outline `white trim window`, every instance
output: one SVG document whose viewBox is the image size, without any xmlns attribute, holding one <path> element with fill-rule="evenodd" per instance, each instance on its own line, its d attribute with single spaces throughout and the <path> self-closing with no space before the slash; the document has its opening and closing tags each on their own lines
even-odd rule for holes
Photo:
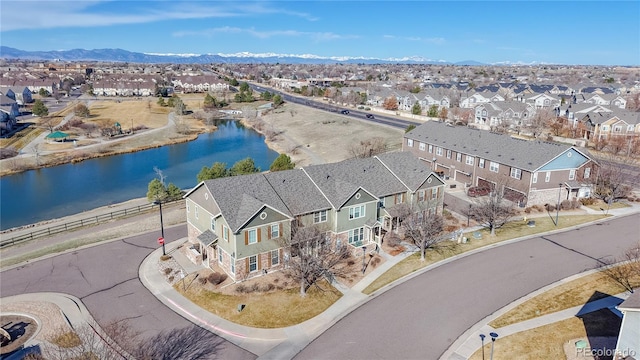
<svg viewBox="0 0 640 360">
<path fill-rule="evenodd" d="M 521 179 L 521 169 L 520 169 L 513 167 L 512 166 L 510 176 L 513 178 L 517 179 Z"/>
<path fill-rule="evenodd" d="M 585 168 L 583 177 L 585 178 L 583 179 L 588 179 L 590 176 L 591 169 L 592 168 L 588 167 L 586 168 Z"/>
<path fill-rule="evenodd" d="M 443 149 L 441 147 L 437 147 L 436 150 L 436 155 L 441 156 L 443 155 Z"/>
<path fill-rule="evenodd" d="M 458 152 L 456 155 L 456 160 L 457 162 L 461 162 L 462 160 L 462 154 Z"/>
<path fill-rule="evenodd" d="M 429 144 L 428 147 L 428 151 L 429 153 L 433 153 L 433 145 Z"/>
<path fill-rule="evenodd" d="M 251 229 L 253 230 L 247 230 L 248 236 L 248 244 L 253 244 L 257 243 L 257 233 L 256 229 Z"/>
<path fill-rule="evenodd" d="M 365 216 L 365 206 L 363 205 L 358 205 L 349 208 L 349 219 L 351 220 L 361 218 Z"/>
<path fill-rule="evenodd" d="M 214 233 L 215 231 L 215 219 L 212 215 L 210 224 L 210 228 Z"/>
<path fill-rule="evenodd" d="M 545 175 L 545 182 L 549 183 L 548 182 L 550 181 L 551 173 L 550 171 L 547 171 Z"/>
<path fill-rule="evenodd" d="M 198 208 L 197 204 L 195 207 L 194 205 L 194 214 L 196 219 L 199 219 Z"/>
<path fill-rule="evenodd" d="M 573 180 L 575 179 L 576 171 L 575 169 L 570 169 L 569 172 L 569 180 Z"/>
<path fill-rule="evenodd" d="M 615 125 L 613 128 L 613 132 L 617 133 L 621 133 L 622 131 L 622 125 Z"/>
<path fill-rule="evenodd" d="M 437 198 L 438 194 L 438 189 L 435 187 L 431 189 L 431 199 L 433 200 Z"/>
<path fill-rule="evenodd" d="M 326 222 L 327 220 L 327 210 L 324 210 L 316 212 L 313 215 L 314 223 L 319 223 Z"/>
<path fill-rule="evenodd" d="M 271 266 L 274 266 L 279 264 L 279 249 L 275 249 L 270 252 L 271 260 Z"/>
<path fill-rule="evenodd" d="M 425 143 L 419 142 L 419 150 L 421 151 L 425 151 Z"/>
<path fill-rule="evenodd" d="M 218 263 L 221 264 L 223 263 L 223 256 L 222 251 L 219 247 L 217 250 L 218 254 Z"/>
<path fill-rule="evenodd" d="M 229 228 L 227 228 L 224 224 L 223 227 L 223 239 L 227 241 L 229 241 Z"/>
<path fill-rule="evenodd" d="M 469 165 L 473 166 L 475 161 L 474 157 L 469 155 L 466 155 L 466 159 L 465 160 L 467 165 Z"/>
<path fill-rule="evenodd" d="M 278 224 L 274 224 L 270 226 L 270 230 L 271 234 L 270 238 L 273 239 L 280 237 L 280 229 L 279 231 L 280 225 Z"/>
<path fill-rule="evenodd" d="M 481 158 L 480 157 L 478 167 L 480 168 L 484 168 L 485 166 L 485 159 Z"/>
<path fill-rule="evenodd" d="M 491 161 L 490 164 L 489 170 L 492 172 L 497 173 L 499 172 L 499 164 Z"/>
<path fill-rule="evenodd" d="M 407 146 L 409 147 L 413 147 L 413 139 L 407 139 Z"/>
<path fill-rule="evenodd" d="M 537 183 L 537 181 L 538 173 L 536 172 L 535 171 L 532 175 L 532 183 Z"/>
<path fill-rule="evenodd" d="M 257 271 L 257 256 L 255 255 L 249 257 L 249 272 L 252 272 Z"/>
<path fill-rule="evenodd" d="M 349 230 L 349 236 L 348 240 L 349 244 L 353 244 L 355 243 L 362 242 L 364 239 L 364 229 L 362 226 L 361 228 L 357 228 L 355 229 Z"/>
<path fill-rule="evenodd" d="M 446 157 L 449 159 L 451 159 L 452 155 L 452 152 L 449 148 L 446 153 Z"/>
<path fill-rule="evenodd" d="M 186 203 L 186 211 L 188 215 L 190 212 L 190 204 L 188 200 Z"/>
</svg>

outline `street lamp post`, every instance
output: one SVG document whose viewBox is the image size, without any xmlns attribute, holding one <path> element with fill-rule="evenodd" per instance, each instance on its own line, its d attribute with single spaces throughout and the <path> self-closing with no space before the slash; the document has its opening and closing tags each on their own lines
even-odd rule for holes
<svg viewBox="0 0 640 360">
<path fill-rule="evenodd" d="M 556 209 L 556 214 L 555 225 L 557 228 L 558 224 L 559 218 L 560 198 L 561 198 L 562 183 L 559 183 L 558 198 Z"/>
<path fill-rule="evenodd" d="M 365 260 L 366 250 L 366 246 L 364 246 L 362 247 L 363 253 L 363 258 L 362 269 L 362 273 L 364 274 L 366 269 L 365 266 Z"/>
<path fill-rule="evenodd" d="M 478 335 L 480 336 L 482 347 L 481 345 L 482 353 L 482 360 L 485 360 L 484 344 L 484 340 L 486 336 L 483 334 Z"/>
<path fill-rule="evenodd" d="M 164 237 L 163 217 L 162 210 L 162 203 L 160 200 L 156 200 L 155 202 L 154 200 L 154 204 L 159 205 L 160 219 L 161 230 L 162 246 L 163 255 L 166 255 Z"/>
<path fill-rule="evenodd" d="M 494 332 L 492 332 L 488 335 L 490 335 L 492 342 L 490 356 L 490 360 L 493 360 L 493 356 L 494 346 L 495 341 L 498 336 L 498 334 Z"/>
<path fill-rule="evenodd" d="M 471 226 L 470 225 L 470 218 L 472 206 L 472 204 L 469 204 L 469 208 L 467 216 L 467 227 Z"/>
</svg>

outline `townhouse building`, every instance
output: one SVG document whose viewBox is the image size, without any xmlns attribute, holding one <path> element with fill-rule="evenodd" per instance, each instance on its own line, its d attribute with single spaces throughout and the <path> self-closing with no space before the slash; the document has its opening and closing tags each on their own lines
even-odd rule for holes
<svg viewBox="0 0 640 360">
<path fill-rule="evenodd" d="M 591 193 L 591 182 L 597 174 L 597 164 L 591 159 L 586 151 L 572 146 L 542 141 L 533 141 L 516 138 L 506 135 L 438 122 L 430 121 L 421 125 L 404 135 L 402 150 L 410 152 L 426 163 L 431 169 L 447 179 L 461 183 L 467 188 L 474 186 L 491 189 L 498 183 L 503 184 L 506 197 L 522 206 L 549 203 L 555 204 L 559 195 L 563 199 L 589 197 Z"/>
<path fill-rule="evenodd" d="M 286 240 L 290 240 L 297 227 L 316 226 L 326 232 L 328 241 L 334 246 L 350 246 L 355 251 L 370 244 L 380 244 L 384 233 L 394 229 L 400 207 L 427 215 L 443 212 L 444 182 L 421 161 L 407 151 L 379 155 L 372 158 L 347 160 L 337 163 L 309 166 L 305 168 L 208 180 L 200 183 L 185 195 L 186 203 L 189 249 L 186 254 L 195 262 L 209 267 L 216 266 L 224 270 L 231 278 L 238 281 L 282 269 L 291 255 L 287 253 Z"/>
</svg>

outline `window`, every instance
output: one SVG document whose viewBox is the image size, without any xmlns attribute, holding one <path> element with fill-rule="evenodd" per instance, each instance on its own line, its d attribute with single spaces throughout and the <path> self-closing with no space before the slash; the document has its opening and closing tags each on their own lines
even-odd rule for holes
<svg viewBox="0 0 640 360">
<path fill-rule="evenodd" d="M 365 216 L 365 209 L 364 205 L 358 205 L 360 206 L 356 206 L 349 208 L 349 219 L 355 219 L 360 218 Z"/>
<path fill-rule="evenodd" d="M 452 151 L 451 150 L 447 150 L 447 158 L 450 159 L 451 159 L 452 153 Z"/>
<path fill-rule="evenodd" d="M 218 249 L 218 260 L 219 264 L 222 264 L 223 262 L 223 258 L 222 251 L 219 247 Z"/>
<path fill-rule="evenodd" d="M 607 131 L 609 130 L 609 126 L 607 125 L 602 125 L 601 128 L 602 131 Z"/>
<path fill-rule="evenodd" d="M 569 174 L 569 180 L 574 180 L 575 178 L 576 170 L 574 169 L 570 169 Z"/>
<path fill-rule="evenodd" d="M 536 172 L 534 172 L 532 176 L 532 183 L 537 183 L 537 177 L 538 173 Z"/>
<path fill-rule="evenodd" d="M 314 223 L 319 223 L 328 221 L 327 220 L 327 211 L 325 210 L 321 211 L 319 211 L 314 213 Z"/>
<path fill-rule="evenodd" d="M 425 151 L 425 143 L 420 142 L 419 145 L 419 150 L 424 151 Z"/>
<path fill-rule="evenodd" d="M 591 168 L 585 168 L 584 173 L 584 178 L 587 179 L 591 176 L 590 175 Z"/>
<path fill-rule="evenodd" d="M 466 158 L 466 164 L 469 165 L 473 166 L 475 161 L 474 157 L 472 156 L 467 155 Z"/>
<path fill-rule="evenodd" d="M 485 160 L 481 158 L 479 159 L 479 163 L 478 167 L 480 168 L 484 168 L 485 166 Z"/>
<path fill-rule="evenodd" d="M 252 272 L 257 270 L 257 256 L 255 255 L 249 257 L 249 272 Z"/>
<path fill-rule="evenodd" d="M 232 254 L 230 262 L 231 264 L 231 273 L 234 273 L 235 275 L 235 256 L 236 255 Z"/>
<path fill-rule="evenodd" d="M 223 236 L 224 240 L 229 241 L 229 229 L 227 227 L 223 225 Z"/>
<path fill-rule="evenodd" d="M 613 127 L 613 132 L 619 133 L 622 132 L 622 127 L 621 125 L 617 125 Z"/>
<path fill-rule="evenodd" d="M 547 171 L 545 177 L 545 182 L 549 182 L 550 181 L 551 173 L 550 171 Z"/>
<path fill-rule="evenodd" d="M 386 198 L 384 197 L 382 198 L 381 198 L 379 202 L 379 206 L 383 208 L 385 207 L 385 200 Z"/>
<path fill-rule="evenodd" d="M 436 149 L 436 153 L 438 156 L 442 156 L 443 154 L 443 149 L 441 147 L 437 147 Z"/>
<path fill-rule="evenodd" d="M 271 266 L 274 266 L 279 264 L 279 250 L 277 249 L 271 251 Z"/>
<path fill-rule="evenodd" d="M 517 179 L 521 179 L 521 170 L 517 168 L 512 167 L 510 176 L 513 178 Z"/>
<path fill-rule="evenodd" d="M 211 220 L 210 227 L 213 232 L 215 232 L 215 219 L 212 215 Z"/>
<path fill-rule="evenodd" d="M 363 241 L 364 237 L 364 228 L 360 227 L 362 228 L 359 228 L 353 229 L 349 231 L 349 240 L 348 240 L 350 244 L 356 243 L 360 243 Z"/>
<path fill-rule="evenodd" d="M 190 205 L 188 201 L 186 203 L 186 212 L 189 213 L 190 211 Z"/>
<path fill-rule="evenodd" d="M 424 201 L 425 196 L 425 192 L 424 190 L 420 190 L 419 192 L 418 190 L 418 201 Z"/>
<path fill-rule="evenodd" d="M 438 195 L 438 189 L 434 187 L 433 189 L 432 187 L 431 194 L 431 199 L 436 199 Z"/>
<path fill-rule="evenodd" d="M 456 161 L 461 162 L 462 160 L 462 155 L 461 153 L 457 153 L 456 157 Z"/>
<path fill-rule="evenodd" d="M 270 239 L 277 238 L 280 236 L 280 232 L 279 230 L 280 226 L 279 224 L 275 224 L 270 226 L 270 234 L 271 232 Z"/>
<path fill-rule="evenodd" d="M 634 125 L 628 125 L 627 128 L 627 132 L 633 132 L 634 130 Z"/>
<path fill-rule="evenodd" d="M 495 162 L 490 162 L 490 165 L 489 170 L 492 172 L 498 173 L 499 171 L 499 164 Z"/>
<path fill-rule="evenodd" d="M 257 233 L 256 229 L 252 229 L 247 231 L 248 240 L 248 244 L 253 244 L 257 243 Z"/>
<path fill-rule="evenodd" d="M 409 147 L 413 147 L 413 140 L 411 139 L 407 139 L 407 146 Z"/>
<path fill-rule="evenodd" d="M 433 153 L 433 147 L 432 145 L 428 145 L 428 151 L 429 153 Z"/>
<path fill-rule="evenodd" d="M 198 219 L 198 206 L 195 206 L 194 209 L 195 218 Z"/>
</svg>

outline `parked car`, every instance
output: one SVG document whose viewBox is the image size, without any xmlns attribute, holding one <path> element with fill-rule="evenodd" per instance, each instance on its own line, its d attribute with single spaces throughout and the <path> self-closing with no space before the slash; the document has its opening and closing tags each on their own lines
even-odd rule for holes
<svg viewBox="0 0 640 360">
<path fill-rule="evenodd" d="M 470 187 L 468 190 L 467 194 L 470 198 L 471 197 L 485 196 L 489 194 L 491 190 L 489 188 L 483 187 Z"/>
<path fill-rule="evenodd" d="M 366 114 L 366 118 L 373 119 L 374 119 L 374 115 L 370 114 Z"/>
<path fill-rule="evenodd" d="M 348 115 L 349 114 L 349 110 L 345 110 L 347 109 L 343 110 L 342 109 L 341 114 Z"/>
</svg>

